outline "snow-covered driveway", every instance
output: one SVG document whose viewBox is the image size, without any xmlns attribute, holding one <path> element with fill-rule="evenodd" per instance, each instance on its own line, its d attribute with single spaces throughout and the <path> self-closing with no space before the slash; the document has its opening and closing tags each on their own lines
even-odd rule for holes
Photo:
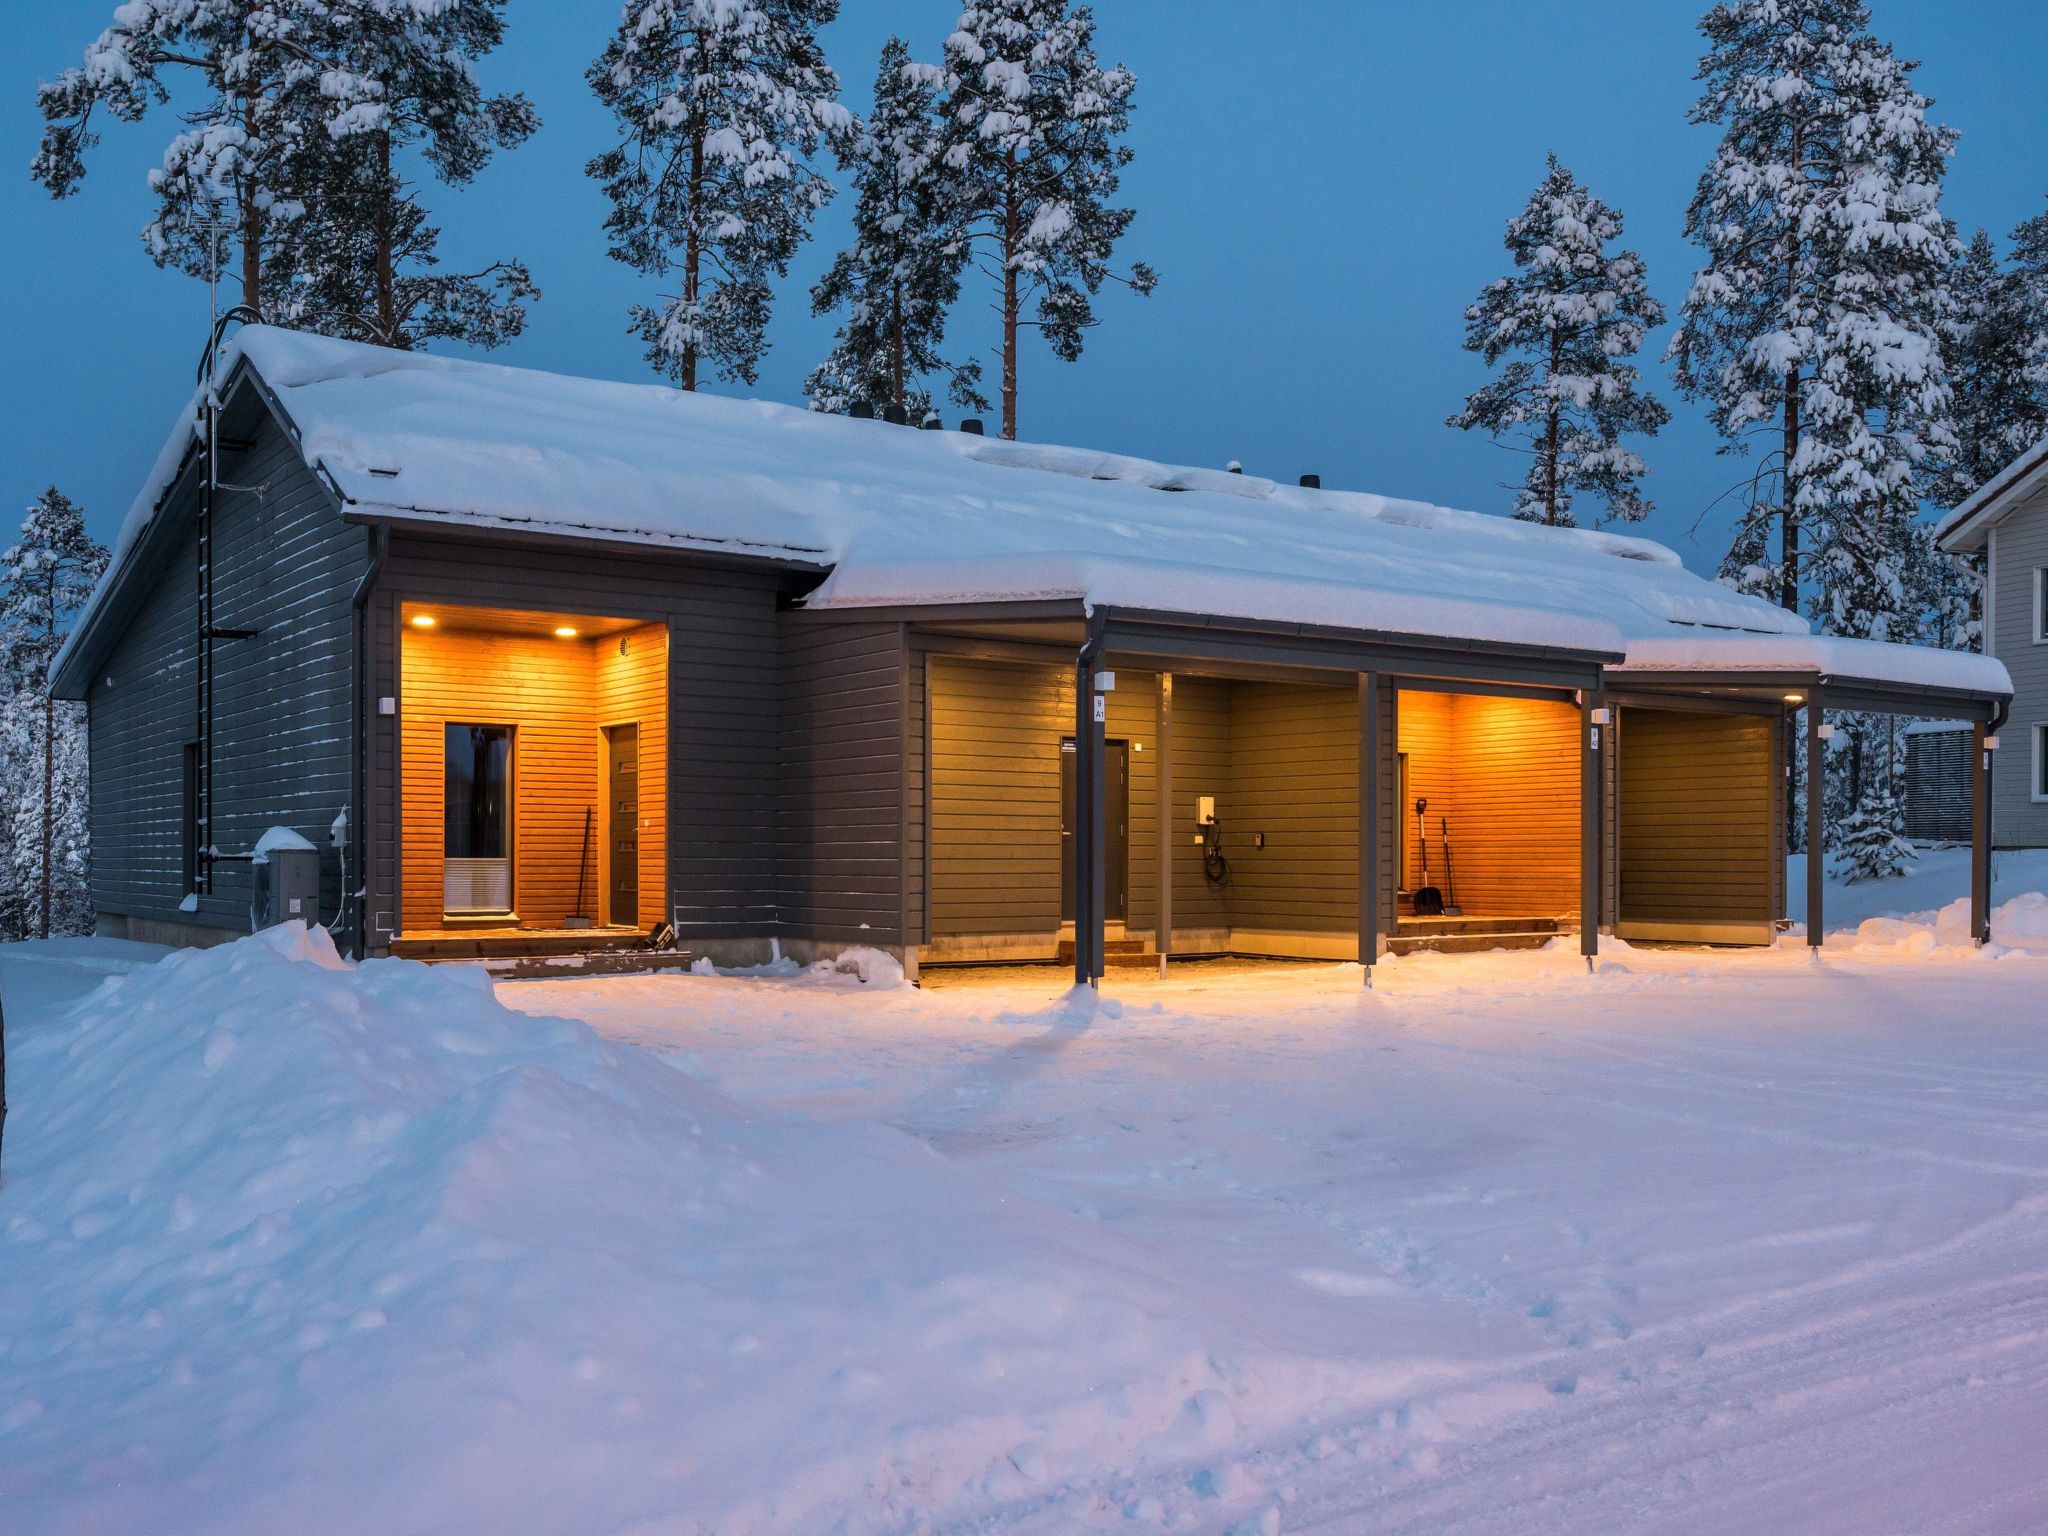
<svg viewBox="0 0 2048 1536">
<path fill-rule="evenodd" d="M 819 1120 L 882 1120 L 1102 1234 L 1105 1265 L 1140 1254 L 1153 1283 L 1199 1297 L 1206 1333 L 1189 1339 L 1228 1384 L 1186 1454 L 1149 1476 L 1082 1443 L 1049 1451 L 988 1514 L 999 1529 L 1055 1531 L 1134 1517 L 1171 1526 L 1396 1531 L 2016 1531 L 2048 1528 L 2048 962 L 1913 959 L 1877 948 L 1846 959 L 1633 952 L 1586 978 L 1574 954 L 1431 958 L 1390 966 L 1368 1001 L 1348 968 L 1310 968 L 1122 988 L 1092 1017 L 1039 990 L 978 988 L 865 996 L 744 981 L 646 980 L 534 985 L 507 992 L 518 1008 L 579 1014 L 605 1034 L 659 1051 L 739 1098 Z M 1299 1351 L 1331 1367 L 1316 1383 L 1264 1379 L 1260 1362 Z M 1076 1339 L 1074 1391 L 1088 1391 L 1093 1340 Z"/>
<path fill-rule="evenodd" d="M 2027 1532 L 2048 1529 L 2048 953 L 1977 954 L 1908 923 L 1828 953 L 1610 953 L 1591 977 L 1571 952 L 1402 960 L 1364 998 L 1349 967 L 1303 967 L 1129 984 L 1081 1007 L 1048 978 L 914 991 L 829 979 L 672 977 L 508 984 L 398 962 L 345 968 L 318 937 L 286 930 L 201 955 L 87 944 L 1 951 L 11 1098 L 0 1225 L 0 1527 L 45 1533 L 621 1533 L 1004 1532 Z"/>
</svg>

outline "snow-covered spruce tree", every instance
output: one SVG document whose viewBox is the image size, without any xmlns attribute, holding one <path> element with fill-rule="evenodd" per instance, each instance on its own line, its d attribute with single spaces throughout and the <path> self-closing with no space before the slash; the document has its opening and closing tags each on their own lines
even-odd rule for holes
<svg viewBox="0 0 2048 1536">
<path fill-rule="evenodd" d="M 1977 231 L 1950 274 L 1954 305 L 1948 338 L 1956 448 L 1929 476 L 1928 495 L 1940 506 L 1953 507 L 2048 432 L 2048 216 L 2041 217 L 2043 270 L 2038 294 L 2026 268 L 2002 263 L 1994 242 L 1984 230 Z M 2015 240 L 2029 228 L 2022 224 Z"/>
<path fill-rule="evenodd" d="M 952 182 L 934 171 L 936 90 L 927 72 L 912 71 L 907 44 L 892 36 L 882 50 L 871 113 L 839 146 L 840 159 L 854 186 L 853 238 L 812 291 L 813 313 L 847 312 L 831 352 L 806 382 L 805 391 L 816 410 L 840 411 L 856 400 L 901 405 L 915 422 L 930 410 L 932 399 L 926 380 L 943 376 L 953 400 L 967 409 L 987 409 L 978 387 L 979 363 L 952 366 L 940 354 L 948 311 L 958 297 L 966 246 L 953 236 Z"/>
<path fill-rule="evenodd" d="M 772 300 L 770 278 L 781 275 L 833 188 L 813 164 L 822 144 L 851 132 L 854 119 L 837 101 L 838 81 L 815 36 L 837 14 L 839 0 L 628 0 L 616 36 L 587 74 L 595 94 L 617 117 L 623 142 L 588 163 L 613 205 L 606 226 L 612 256 L 643 273 L 679 279 L 679 290 L 657 306 L 635 305 L 632 318 L 653 366 L 688 390 L 697 388 L 705 361 L 723 378 L 751 384 L 757 377 Z"/>
<path fill-rule="evenodd" d="M 440 271 L 439 229 L 431 224 L 407 165 L 418 160 L 448 186 L 469 183 L 498 149 L 517 146 L 539 126 L 531 105 L 522 95 L 485 95 L 475 65 L 503 40 L 503 0 L 336 0 L 320 40 L 329 61 L 317 80 L 297 85 L 292 101 L 309 120 L 295 140 L 287 171 L 304 214 L 286 227 L 286 238 L 267 275 L 267 312 L 310 328 L 366 337 L 382 345 L 406 347 L 440 337 L 491 347 L 518 334 L 536 289 L 524 264 L 506 259 L 463 274 Z"/>
<path fill-rule="evenodd" d="M 1517 518 L 1571 527 L 1579 494 L 1601 497 L 1609 518 L 1638 521 L 1652 509 L 1637 484 L 1647 470 L 1640 455 L 1620 441 L 1625 433 L 1653 435 L 1669 420 L 1669 411 L 1639 387 L 1641 374 L 1631 362 L 1648 330 L 1663 323 L 1664 309 L 1648 291 L 1643 261 L 1633 250 L 1609 251 L 1622 234 L 1622 216 L 1589 192 L 1552 154 L 1546 175 L 1523 212 L 1508 221 L 1505 244 L 1517 271 L 1489 284 L 1466 312 L 1466 346 L 1500 371 L 1447 420 L 1452 427 L 1481 430 L 1531 456 L 1529 471 L 1517 488 Z"/>
<path fill-rule="evenodd" d="M 1836 843 L 1842 878 L 1846 884 L 1898 877 L 1916 853 L 1905 837 L 1903 805 L 1895 790 L 1890 764 L 1898 751 L 1893 728 L 1880 723 L 1874 735 L 1858 738 L 1855 743 L 1863 759 L 1859 792 L 1855 795 L 1853 807 L 1840 821 Z M 1871 761 L 1874 755 L 1888 760 L 1882 764 Z"/>
<path fill-rule="evenodd" d="M 27 775 L 14 781 L 8 857 L 17 887 L 33 898 L 37 936 L 76 930 L 90 903 L 85 889 L 87 846 L 83 710 L 78 704 L 53 700 L 47 695 L 50 667 L 70 626 L 106 566 L 109 552 L 86 534 L 81 510 L 52 486 L 28 509 L 19 542 L 0 555 L 0 665 L 14 709 L 15 738 L 26 750 Z"/>
<path fill-rule="evenodd" d="M 1706 88 L 1692 115 L 1725 131 L 1687 213 L 1687 232 L 1707 253 L 1684 304 L 1671 354 L 1684 392 L 1705 402 L 1730 451 L 1745 452 L 1760 435 L 1773 443 L 1751 482 L 1723 576 L 1796 610 L 1810 575 L 1822 623 L 1836 622 L 1848 604 L 1835 587 L 1896 523 L 1894 506 L 1925 462 L 1952 449 L 1943 337 L 1948 311 L 1947 276 L 1958 246 L 1938 202 L 1954 133 L 1927 120 L 1928 101 L 1909 86 L 1909 67 L 1871 34 L 1861 0 L 1724 0 L 1700 23 L 1709 45 L 1697 75 Z M 1832 524 L 1871 523 L 1866 533 Z"/>
<path fill-rule="evenodd" d="M 2019 274 L 2023 299 L 2032 322 L 2032 338 L 2029 348 L 2028 378 L 2034 389 L 2036 399 L 2048 407 L 2048 211 L 2022 222 L 2012 233 L 2014 270 Z"/>
<path fill-rule="evenodd" d="M 1120 272 L 1112 264 L 1114 249 L 1136 215 L 1111 203 L 1133 152 L 1123 143 L 1137 77 L 1122 66 L 1103 68 L 1093 52 L 1094 16 L 1086 5 L 1069 10 L 1065 0 L 969 0 L 933 79 L 943 88 L 941 162 L 953 183 L 960 220 L 958 236 L 999 290 L 1002 430 L 1007 438 L 1017 437 L 1020 331 L 1035 327 L 1061 361 L 1079 359 L 1086 331 L 1098 322 L 1093 301 L 1106 281 L 1116 280 L 1142 296 L 1154 290 L 1158 275 L 1141 261 Z"/>
<path fill-rule="evenodd" d="M 224 264 L 239 246 L 240 300 L 254 310 L 263 306 L 266 256 L 277 236 L 301 211 L 292 182 L 291 158 L 306 125 L 307 88 L 316 94 L 324 63 L 322 34 L 329 21 L 329 0 L 127 0 L 85 55 L 83 63 L 39 87 L 38 102 L 46 126 L 31 174 L 58 199 L 73 193 L 85 172 L 85 157 L 98 140 L 97 117 L 137 123 L 151 106 L 171 102 L 174 85 L 191 84 L 182 123 L 149 181 L 158 205 L 143 234 L 156 262 L 206 276 L 219 243 Z"/>
</svg>

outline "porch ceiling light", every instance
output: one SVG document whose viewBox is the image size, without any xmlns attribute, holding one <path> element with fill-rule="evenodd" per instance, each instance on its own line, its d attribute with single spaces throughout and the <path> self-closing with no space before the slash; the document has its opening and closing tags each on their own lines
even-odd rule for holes
<svg viewBox="0 0 2048 1536">
<path fill-rule="evenodd" d="M 553 633 L 557 638 L 572 639 L 577 637 L 578 632 L 575 627 L 567 625 L 561 625 L 554 628 Z"/>
<path fill-rule="evenodd" d="M 1784 695 L 1784 702 L 1791 704 L 1799 704 L 1805 702 L 1805 694 L 1797 692 L 1792 692 Z"/>
<path fill-rule="evenodd" d="M 417 614 L 412 617 L 410 621 L 413 626 L 418 628 L 427 629 L 435 627 L 437 621 L 432 615 L 424 614 Z"/>
</svg>

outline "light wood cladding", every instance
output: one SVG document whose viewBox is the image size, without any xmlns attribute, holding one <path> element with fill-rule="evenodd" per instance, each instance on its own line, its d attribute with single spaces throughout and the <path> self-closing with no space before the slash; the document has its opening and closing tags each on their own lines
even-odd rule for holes
<svg viewBox="0 0 2048 1536">
<path fill-rule="evenodd" d="M 1400 810 L 1406 840 L 1404 886 L 1412 891 L 1422 880 L 1414 801 L 1427 797 L 1426 825 L 1430 881 L 1454 896 L 1467 915 L 1576 916 L 1579 907 L 1580 767 L 1576 711 L 1568 705 L 1538 700 L 1404 690 L 1399 701 L 1399 749 L 1407 758 L 1407 798 Z M 1446 879 L 1442 819 L 1449 818 L 1455 881 Z"/>
<path fill-rule="evenodd" d="M 514 730 L 512 777 L 514 902 L 522 926 L 556 927 L 577 909 L 580 876 L 585 910 L 596 917 L 603 887 L 603 804 L 600 783 L 601 726 L 631 721 L 641 726 L 642 914 L 658 914 L 665 908 L 664 843 L 667 742 L 666 629 L 657 623 L 593 639 L 405 627 L 401 644 L 401 923 L 406 933 L 431 932 L 442 927 L 446 727 L 449 723 L 508 725 Z M 590 865 L 584 869 L 586 812 L 591 820 Z"/>
</svg>

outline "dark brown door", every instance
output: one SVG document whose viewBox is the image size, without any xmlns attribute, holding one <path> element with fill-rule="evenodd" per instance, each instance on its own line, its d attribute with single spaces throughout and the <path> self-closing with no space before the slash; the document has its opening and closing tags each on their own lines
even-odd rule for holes
<svg viewBox="0 0 2048 1536">
<path fill-rule="evenodd" d="M 634 723 L 607 728 L 607 763 L 609 875 L 610 883 L 608 920 L 611 924 L 638 926 L 639 836 L 638 727 Z"/>
<path fill-rule="evenodd" d="M 1127 741 L 1110 740 L 1105 743 L 1105 922 L 1127 922 L 1128 885 L 1129 750 Z M 1075 835 L 1076 831 L 1075 742 L 1065 739 L 1061 751 L 1062 841 L 1062 921 L 1072 921 L 1075 916 Z"/>
</svg>

